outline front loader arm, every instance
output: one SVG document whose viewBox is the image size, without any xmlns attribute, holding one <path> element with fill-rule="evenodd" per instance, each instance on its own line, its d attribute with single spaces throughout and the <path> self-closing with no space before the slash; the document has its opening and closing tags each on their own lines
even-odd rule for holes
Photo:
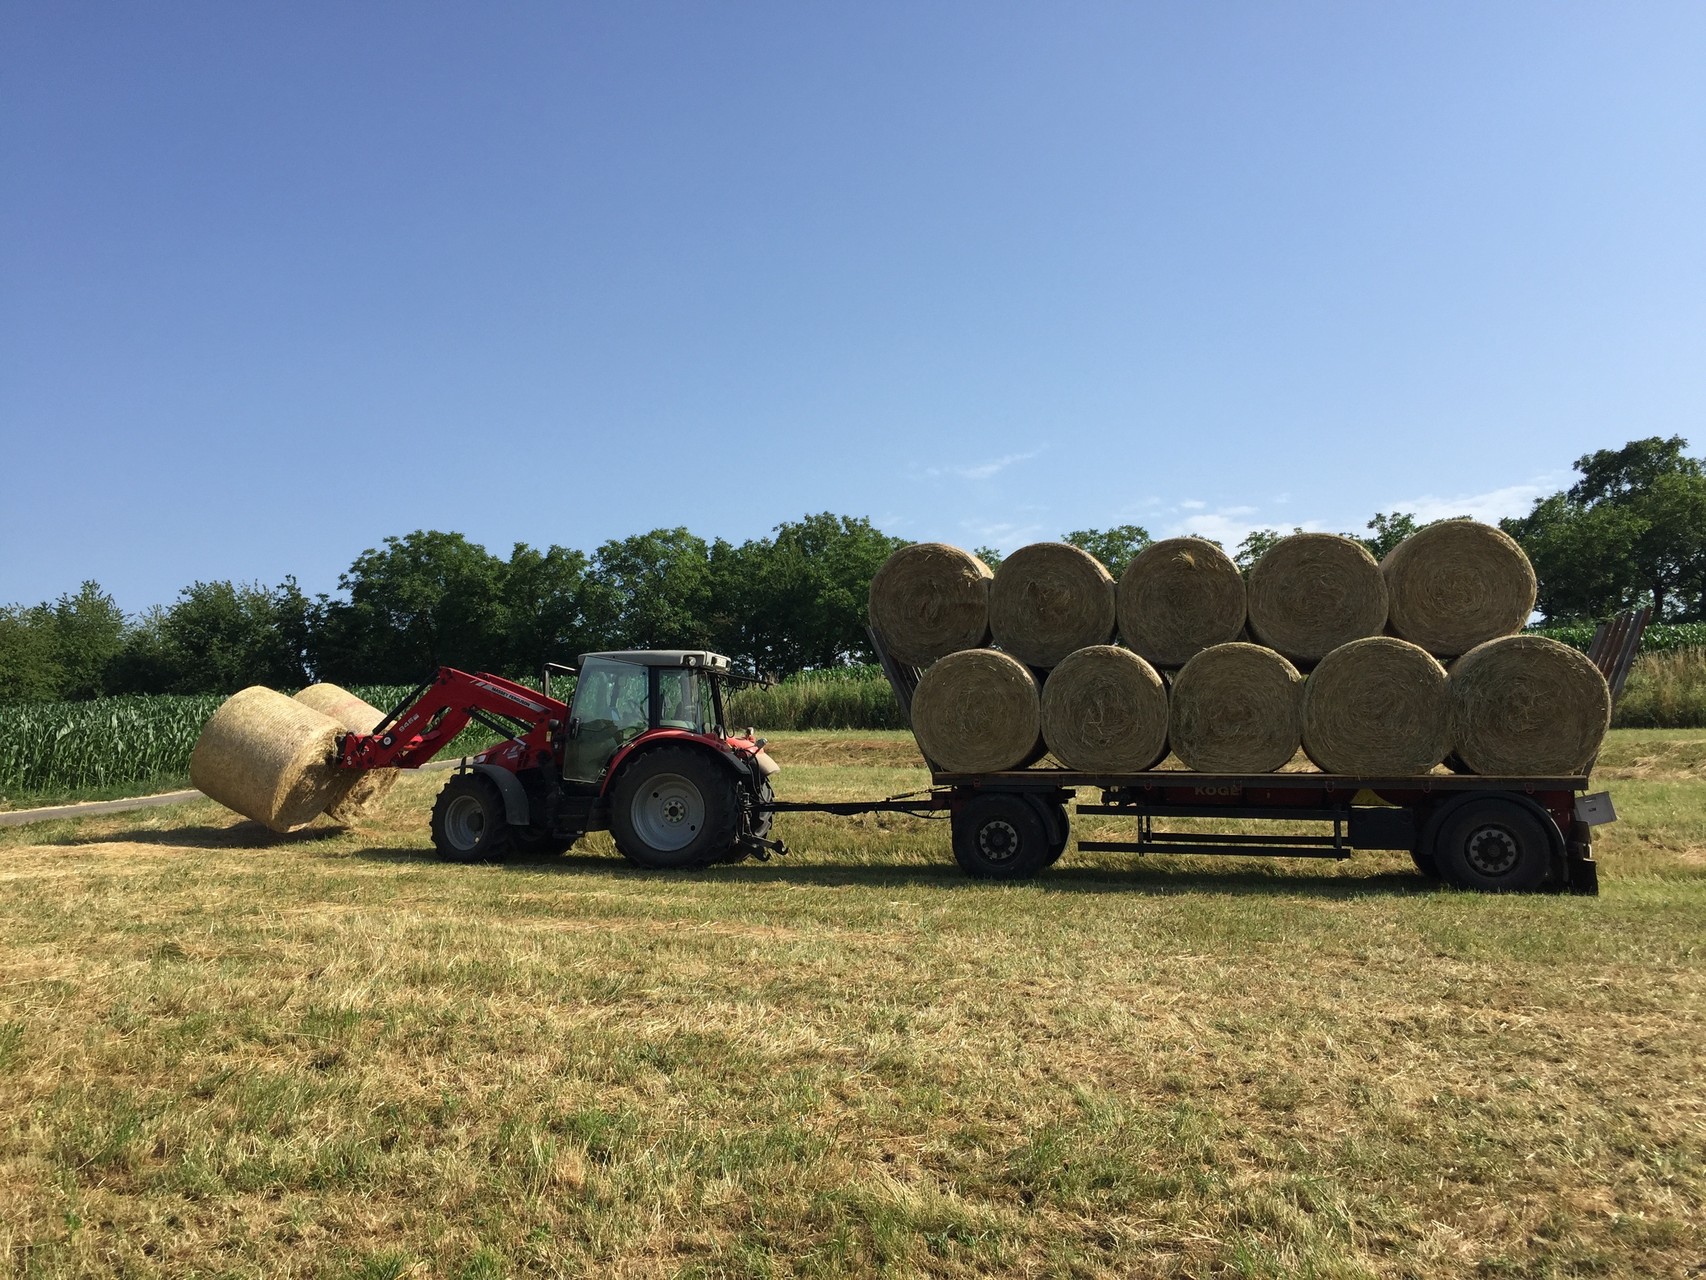
<svg viewBox="0 0 1706 1280">
<path fill-rule="evenodd" d="M 347 734 L 340 743 L 339 766 L 352 769 L 417 768 L 429 762 L 473 720 L 491 729 L 497 739 L 523 738 L 531 748 L 548 751 L 552 733 L 567 721 L 568 704 L 501 677 L 486 672 L 471 674 L 444 666 L 368 734 Z"/>
</svg>

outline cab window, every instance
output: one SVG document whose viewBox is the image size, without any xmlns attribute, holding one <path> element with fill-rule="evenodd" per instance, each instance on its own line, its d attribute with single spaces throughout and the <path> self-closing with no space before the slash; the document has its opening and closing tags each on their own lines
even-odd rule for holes
<svg viewBox="0 0 1706 1280">
<path fill-rule="evenodd" d="M 682 729 L 697 733 L 710 733 L 714 718 L 710 710 L 710 684 L 696 670 L 668 668 L 657 671 L 659 722 L 662 727 Z"/>
</svg>

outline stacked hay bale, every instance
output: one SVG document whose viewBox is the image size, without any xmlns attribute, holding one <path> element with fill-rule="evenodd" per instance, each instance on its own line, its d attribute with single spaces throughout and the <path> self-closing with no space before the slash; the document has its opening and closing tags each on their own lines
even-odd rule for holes
<svg viewBox="0 0 1706 1280">
<path fill-rule="evenodd" d="M 1203 538 L 1185 537 L 1155 542 L 1135 555 L 1122 574 L 1118 584 L 1117 613 L 1119 635 L 1124 644 L 1156 667 L 1177 668 L 1211 646 L 1242 639 L 1246 624 L 1246 587 L 1242 574 L 1219 546 Z"/>
<path fill-rule="evenodd" d="M 1036 544 L 1013 553 L 993 574 L 972 555 L 936 543 L 897 551 L 871 583 L 871 621 L 894 656 L 923 667 L 912 720 L 928 760 L 951 772 L 1001 771 L 1033 763 L 1044 745 L 1062 765 L 1087 773 L 1144 772 L 1172 750 L 1191 770 L 1253 774 L 1283 767 L 1300 748 L 1323 771 L 1373 777 L 1425 774 L 1450 757 L 1474 772 L 1540 776 L 1579 773 L 1591 765 L 1609 721 L 1609 696 L 1598 670 L 1580 654 L 1548 639 L 1518 635 L 1536 600 L 1535 575 L 1520 547 L 1499 530 L 1469 521 L 1449 521 L 1421 530 L 1377 563 L 1355 539 L 1311 532 L 1279 540 L 1244 577 L 1216 545 L 1183 537 L 1151 545 L 1134 557 L 1117 581 L 1092 556 L 1065 543 Z"/>
<path fill-rule="evenodd" d="M 1250 571 L 1247 592 L 1249 627 L 1256 640 L 1302 666 L 1313 666 L 1335 649 L 1356 639 L 1382 634 L 1387 622 L 1389 594 L 1379 565 L 1361 544 L 1343 536 L 1321 533 L 1302 533 L 1281 539 L 1260 558 Z"/>
</svg>

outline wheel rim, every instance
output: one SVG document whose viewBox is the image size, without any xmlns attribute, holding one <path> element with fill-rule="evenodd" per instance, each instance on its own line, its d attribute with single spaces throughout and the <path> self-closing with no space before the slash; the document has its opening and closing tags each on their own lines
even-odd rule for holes
<svg viewBox="0 0 1706 1280">
<path fill-rule="evenodd" d="M 977 841 L 980 854 L 990 863 L 1001 863 L 1011 860 L 1017 853 L 1020 842 L 1017 830 L 1012 824 L 1004 819 L 995 819 L 983 824 L 977 831 Z"/>
<path fill-rule="evenodd" d="M 1469 835 L 1465 848 L 1465 857 L 1470 867 L 1483 876 L 1498 877 L 1509 873 L 1517 864 L 1520 854 L 1517 842 L 1510 832 L 1502 827 L 1489 825 L 1478 828 Z"/>
<path fill-rule="evenodd" d="M 633 799 L 630 814 L 633 828 L 651 848 L 664 851 L 675 851 L 687 846 L 697 837 L 704 823 L 705 805 L 698 786 L 680 774 L 666 773 L 651 778 Z"/>
<path fill-rule="evenodd" d="M 446 838 L 458 850 L 471 850 L 477 846 L 485 830 L 485 808 L 475 796 L 463 795 L 452 799 L 446 809 L 443 825 Z"/>
</svg>

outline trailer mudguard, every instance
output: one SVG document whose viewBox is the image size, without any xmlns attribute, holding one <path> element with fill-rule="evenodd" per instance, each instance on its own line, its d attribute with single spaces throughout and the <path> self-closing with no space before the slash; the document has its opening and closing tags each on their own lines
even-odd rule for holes
<svg viewBox="0 0 1706 1280">
<path fill-rule="evenodd" d="M 479 773 L 493 780 L 498 787 L 504 801 L 506 820 L 512 826 L 528 826 L 530 821 L 530 804 L 524 788 L 515 774 L 505 769 L 486 763 L 471 763 L 466 766 L 468 771 Z"/>
</svg>

